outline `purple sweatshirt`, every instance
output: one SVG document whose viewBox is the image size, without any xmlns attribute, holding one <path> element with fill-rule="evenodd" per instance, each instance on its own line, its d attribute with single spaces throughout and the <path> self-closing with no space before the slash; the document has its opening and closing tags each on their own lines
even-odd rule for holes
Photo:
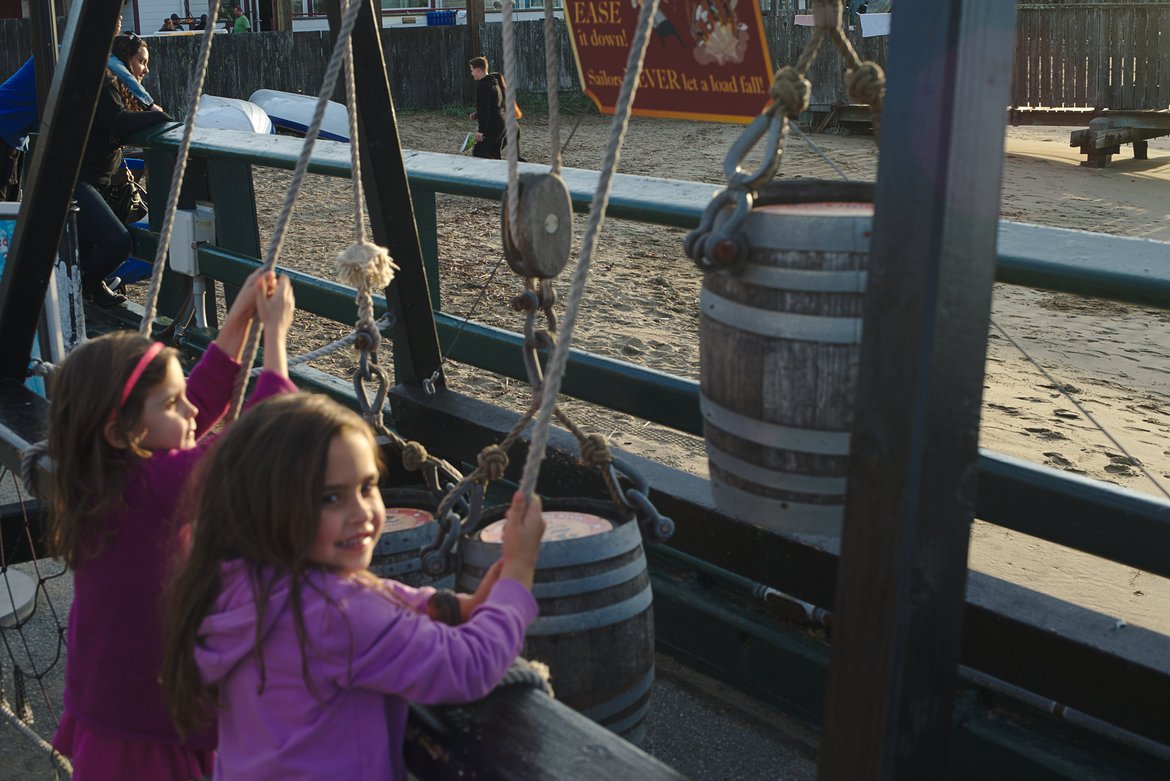
<svg viewBox="0 0 1170 781">
<path fill-rule="evenodd" d="M 188 378 L 187 397 L 198 410 L 196 448 L 155 452 L 148 458 L 133 462 L 124 477 L 123 506 L 111 512 L 104 522 L 111 533 L 97 558 L 83 559 L 74 570 L 74 598 L 68 620 L 65 706 L 70 715 L 87 728 L 127 739 L 214 749 L 215 731 L 194 735 L 185 743 L 179 738 L 164 708 L 159 680 L 163 643 L 163 618 L 159 599 L 175 556 L 186 542 L 186 526 L 178 511 L 185 499 L 185 483 L 215 436 L 202 436 L 226 413 L 239 364 L 212 344 Z M 297 390 L 287 378 L 264 371 L 258 379 L 250 403 L 278 393 Z"/>
<path fill-rule="evenodd" d="M 529 591 L 513 580 L 498 580 L 487 600 L 462 625 L 454 627 L 429 619 L 424 608 L 433 588 L 415 589 L 387 579 L 372 585 L 344 575 L 312 570 L 301 588 L 310 686 L 306 686 L 291 610 L 289 579 L 284 575 L 274 587 L 266 609 L 263 650 L 266 678 L 262 693 L 254 647 L 257 616 L 247 564 L 240 559 L 221 566 L 222 591 L 202 625 L 195 657 L 205 681 L 219 687 L 219 744 L 214 777 L 220 779 L 278 780 L 341 779 L 348 781 L 399 781 L 406 778 L 403 746 L 408 700 L 427 704 L 470 701 L 485 696 L 498 683 L 523 645 L 525 628 L 536 618 L 537 606 Z"/>
</svg>

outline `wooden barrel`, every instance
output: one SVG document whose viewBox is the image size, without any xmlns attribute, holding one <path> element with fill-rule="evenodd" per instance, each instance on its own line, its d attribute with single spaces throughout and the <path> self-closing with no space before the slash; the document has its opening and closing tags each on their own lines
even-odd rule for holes
<svg viewBox="0 0 1170 781">
<path fill-rule="evenodd" d="M 440 588 L 454 588 L 454 572 L 438 577 L 431 576 L 422 571 L 420 553 L 423 548 L 433 544 L 439 537 L 439 526 L 433 517 L 439 500 L 429 491 L 413 489 L 392 488 L 382 490 L 383 503 L 386 507 L 386 521 L 376 546 L 369 569 L 375 575 L 396 580 L 415 587 L 430 585 Z"/>
<path fill-rule="evenodd" d="M 762 191 L 741 230 L 750 248 L 746 262 L 735 268 L 706 273 L 700 300 L 701 403 L 712 490 L 717 505 L 723 513 L 771 529 L 825 535 L 839 535 L 843 517 L 850 438 L 860 350 L 862 313 L 872 216 L 872 185 L 866 182 L 774 182 Z"/>
<path fill-rule="evenodd" d="M 635 521 L 619 522 L 611 503 L 592 500 L 549 500 L 543 504 L 547 528 L 537 563 L 533 591 L 541 612 L 527 633 L 524 657 L 548 664 L 556 698 L 633 743 L 642 739 L 654 672 L 654 638 L 651 587 L 639 529 Z M 474 591 L 488 568 L 501 556 L 500 525 L 490 524 L 461 543 L 462 559 L 458 579 L 459 591 Z M 503 509 L 494 511 L 494 518 L 502 518 Z"/>
</svg>

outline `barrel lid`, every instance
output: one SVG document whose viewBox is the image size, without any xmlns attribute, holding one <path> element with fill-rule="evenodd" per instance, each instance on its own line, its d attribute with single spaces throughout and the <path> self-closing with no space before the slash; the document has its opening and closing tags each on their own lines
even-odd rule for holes
<svg viewBox="0 0 1170 781">
<path fill-rule="evenodd" d="M 415 528 L 430 523 L 434 521 L 434 515 L 430 512 L 421 509 L 405 507 L 387 507 L 383 533 Z"/>
<path fill-rule="evenodd" d="M 583 538 L 608 532 L 615 527 L 610 520 L 594 514 L 566 511 L 547 511 L 542 513 L 546 526 L 542 542 L 549 542 Z M 501 543 L 505 520 L 501 519 L 485 527 L 479 535 L 481 541 L 491 543 Z"/>
</svg>

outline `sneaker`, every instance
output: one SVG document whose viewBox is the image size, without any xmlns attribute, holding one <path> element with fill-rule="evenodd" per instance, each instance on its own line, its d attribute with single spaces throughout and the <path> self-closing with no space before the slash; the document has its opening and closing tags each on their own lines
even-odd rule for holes
<svg viewBox="0 0 1170 781">
<path fill-rule="evenodd" d="M 95 284 L 83 284 L 83 298 L 101 308 L 106 309 L 114 308 L 126 302 L 126 297 L 111 290 L 103 280 Z"/>
</svg>

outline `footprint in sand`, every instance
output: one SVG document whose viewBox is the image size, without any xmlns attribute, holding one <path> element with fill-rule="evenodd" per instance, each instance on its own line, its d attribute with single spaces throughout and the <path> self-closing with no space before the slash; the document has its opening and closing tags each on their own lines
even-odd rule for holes
<svg viewBox="0 0 1170 781">
<path fill-rule="evenodd" d="M 1033 428 L 1029 427 L 1024 429 L 1026 432 L 1039 435 L 1042 439 L 1051 440 L 1066 440 L 1067 436 L 1060 432 L 1054 431 L 1048 428 Z"/>
<path fill-rule="evenodd" d="M 1057 417 L 1068 419 L 1079 419 L 1081 416 L 1077 413 L 1069 410 L 1057 408 L 1053 413 Z"/>
<path fill-rule="evenodd" d="M 1056 452 L 1045 452 L 1043 455 L 1047 458 L 1050 463 L 1061 468 L 1073 467 L 1073 462 Z"/>
</svg>

